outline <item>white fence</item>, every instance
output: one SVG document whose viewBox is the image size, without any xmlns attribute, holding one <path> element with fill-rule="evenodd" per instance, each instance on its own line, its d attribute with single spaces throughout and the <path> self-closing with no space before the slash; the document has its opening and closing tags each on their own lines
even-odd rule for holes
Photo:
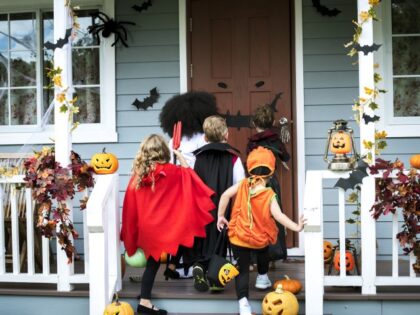
<svg viewBox="0 0 420 315">
<path fill-rule="evenodd" d="M 87 207 L 83 212 L 84 250 L 84 272 L 75 274 L 73 270 L 68 277 L 57 273 L 60 264 L 67 265 L 67 259 L 62 260 L 57 259 L 56 270 L 51 271 L 52 259 L 52 246 L 57 246 L 56 251 L 62 250 L 56 243 L 51 241 L 37 233 L 34 219 L 35 204 L 32 198 L 32 191 L 24 186 L 23 175 L 0 178 L 0 282 L 41 283 L 48 283 L 57 284 L 57 288 L 72 288 L 71 284 L 84 283 L 90 283 L 90 314 L 102 314 L 106 304 L 111 300 L 114 292 L 121 289 L 119 229 L 118 174 L 96 176 L 95 187 L 90 195 Z M 91 258 L 95 259 L 93 264 Z"/>
<path fill-rule="evenodd" d="M 305 286 L 306 314 L 323 315 L 323 295 L 325 286 L 339 286 L 348 287 L 360 286 L 363 294 L 376 294 L 376 286 L 409 286 L 413 285 L 420 286 L 420 278 L 416 276 L 411 266 L 416 260 L 412 253 L 409 258 L 409 276 L 399 276 L 399 244 L 395 236 L 399 230 L 398 214 L 393 214 L 392 221 L 392 228 L 389 232 L 389 237 L 392 241 L 392 272 L 390 276 L 378 276 L 376 269 L 376 222 L 372 217 L 369 210 L 373 203 L 375 191 L 375 179 L 372 175 L 364 178 L 361 190 L 361 247 L 362 251 L 361 255 L 362 261 L 361 275 L 347 275 L 345 268 L 340 268 L 340 273 L 336 276 L 324 275 L 323 238 L 323 196 L 324 180 L 344 178 L 349 176 L 349 172 L 341 173 L 326 171 L 307 171 L 304 198 L 304 212 L 309 221 L 305 229 Z M 345 212 L 346 208 L 345 191 L 341 188 L 336 188 L 334 193 L 338 193 L 339 233 L 339 244 L 345 244 L 346 232 Z M 345 266 L 345 246 L 340 246 L 340 266 Z"/>
</svg>

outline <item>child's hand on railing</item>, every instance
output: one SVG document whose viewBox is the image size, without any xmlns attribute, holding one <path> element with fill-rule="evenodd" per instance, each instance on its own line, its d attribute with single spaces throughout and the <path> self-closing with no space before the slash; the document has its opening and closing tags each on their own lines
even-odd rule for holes
<svg viewBox="0 0 420 315">
<path fill-rule="evenodd" d="M 218 219 L 217 224 L 217 228 L 219 232 L 223 229 L 226 224 L 227 227 L 228 223 L 227 219 L 223 216 L 219 216 Z"/>
</svg>

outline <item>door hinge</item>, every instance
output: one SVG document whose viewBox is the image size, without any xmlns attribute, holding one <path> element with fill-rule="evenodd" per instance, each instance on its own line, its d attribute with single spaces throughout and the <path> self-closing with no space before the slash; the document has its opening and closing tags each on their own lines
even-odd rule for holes
<svg viewBox="0 0 420 315">
<path fill-rule="evenodd" d="M 190 78 L 193 78 L 193 65 L 191 62 L 190 67 Z"/>
<path fill-rule="evenodd" d="M 189 20 L 189 31 L 192 32 L 192 17 L 190 17 Z"/>
</svg>

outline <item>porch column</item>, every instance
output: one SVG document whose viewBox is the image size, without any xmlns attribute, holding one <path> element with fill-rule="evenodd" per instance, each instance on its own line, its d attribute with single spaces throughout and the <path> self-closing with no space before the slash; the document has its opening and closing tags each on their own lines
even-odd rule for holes
<svg viewBox="0 0 420 315">
<path fill-rule="evenodd" d="M 374 202 L 375 198 L 375 180 L 372 176 L 364 177 L 361 193 L 361 242 L 362 272 L 363 281 L 362 290 L 362 294 L 376 294 L 375 280 L 376 276 L 376 241 L 375 237 L 376 221 L 371 217 L 370 209 Z M 374 80 L 374 61 L 373 52 L 366 55 L 359 51 L 359 96 L 368 99 L 371 97 L 366 94 L 364 88 L 367 87 L 373 89 L 375 85 Z M 375 123 L 365 124 L 364 120 L 361 115 L 360 120 L 360 150 L 362 156 L 370 152 L 363 147 L 363 140 L 374 142 L 375 132 Z M 373 21 L 371 19 L 363 24 L 363 30 L 359 42 L 361 46 L 373 44 Z M 360 24 L 360 13 L 363 11 L 368 11 L 370 7 L 368 0 L 358 0 L 358 18 Z M 369 116 L 373 116 L 373 111 L 366 105 L 363 112 Z M 372 152 L 372 162 L 375 158 L 374 152 Z"/>
<path fill-rule="evenodd" d="M 54 135 L 55 145 L 55 153 L 56 161 L 66 168 L 70 163 L 70 152 L 72 143 L 71 136 L 71 124 L 68 112 L 62 114 L 59 109 L 62 104 L 55 98 L 54 117 L 55 121 L 54 125 L 55 131 Z M 54 50 L 54 68 L 60 67 L 62 70 L 62 83 L 63 87 L 70 87 L 67 91 L 67 99 L 72 99 L 72 64 L 71 45 L 70 42 L 62 47 L 62 49 L 58 48 Z M 73 27 L 69 12 L 69 8 L 65 6 L 65 0 L 54 0 L 54 39 L 55 43 L 59 38 L 65 38 L 66 29 Z M 57 268 L 58 280 L 57 291 L 69 291 L 73 288 L 70 284 L 70 277 L 74 272 L 74 264 L 68 264 L 65 252 L 61 249 L 61 245 L 57 243 Z M 72 204 L 70 198 L 66 202 L 72 213 Z M 55 95 L 59 92 L 55 89 Z M 74 219 L 71 214 L 70 219 Z"/>
</svg>

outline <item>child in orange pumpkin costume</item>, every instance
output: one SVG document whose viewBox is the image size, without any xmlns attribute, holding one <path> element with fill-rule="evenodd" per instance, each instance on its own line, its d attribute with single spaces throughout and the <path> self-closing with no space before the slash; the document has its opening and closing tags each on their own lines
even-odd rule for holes
<svg viewBox="0 0 420 315">
<path fill-rule="evenodd" d="M 231 243 L 234 256 L 237 261 L 240 273 L 235 279 L 236 291 L 239 302 L 240 315 L 252 315 L 248 301 L 249 287 L 249 269 L 251 253 L 255 252 L 257 256 L 259 278 L 268 278 L 267 274 L 269 266 L 268 245 L 276 243 L 278 231 L 275 221 L 296 232 L 301 231 L 306 220 L 301 216 L 298 223 L 292 222 L 281 210 L 276 198 L 276 194 L 271 188 L 265 186 L 275 170 L 275 157 L 271 151 L 262 147 L 258 147 L 249 154 L 247 161 L 247 169 L 251 176 L 232 186 L 223 193 L 219 201 L 217 226 L 220 231 L 226 224 L 228 228 L 228 235 Z M 237 195 L 232 209 L 230 223 L 224 218 L 225 211 L 230 199 Z"/>
</svg>

